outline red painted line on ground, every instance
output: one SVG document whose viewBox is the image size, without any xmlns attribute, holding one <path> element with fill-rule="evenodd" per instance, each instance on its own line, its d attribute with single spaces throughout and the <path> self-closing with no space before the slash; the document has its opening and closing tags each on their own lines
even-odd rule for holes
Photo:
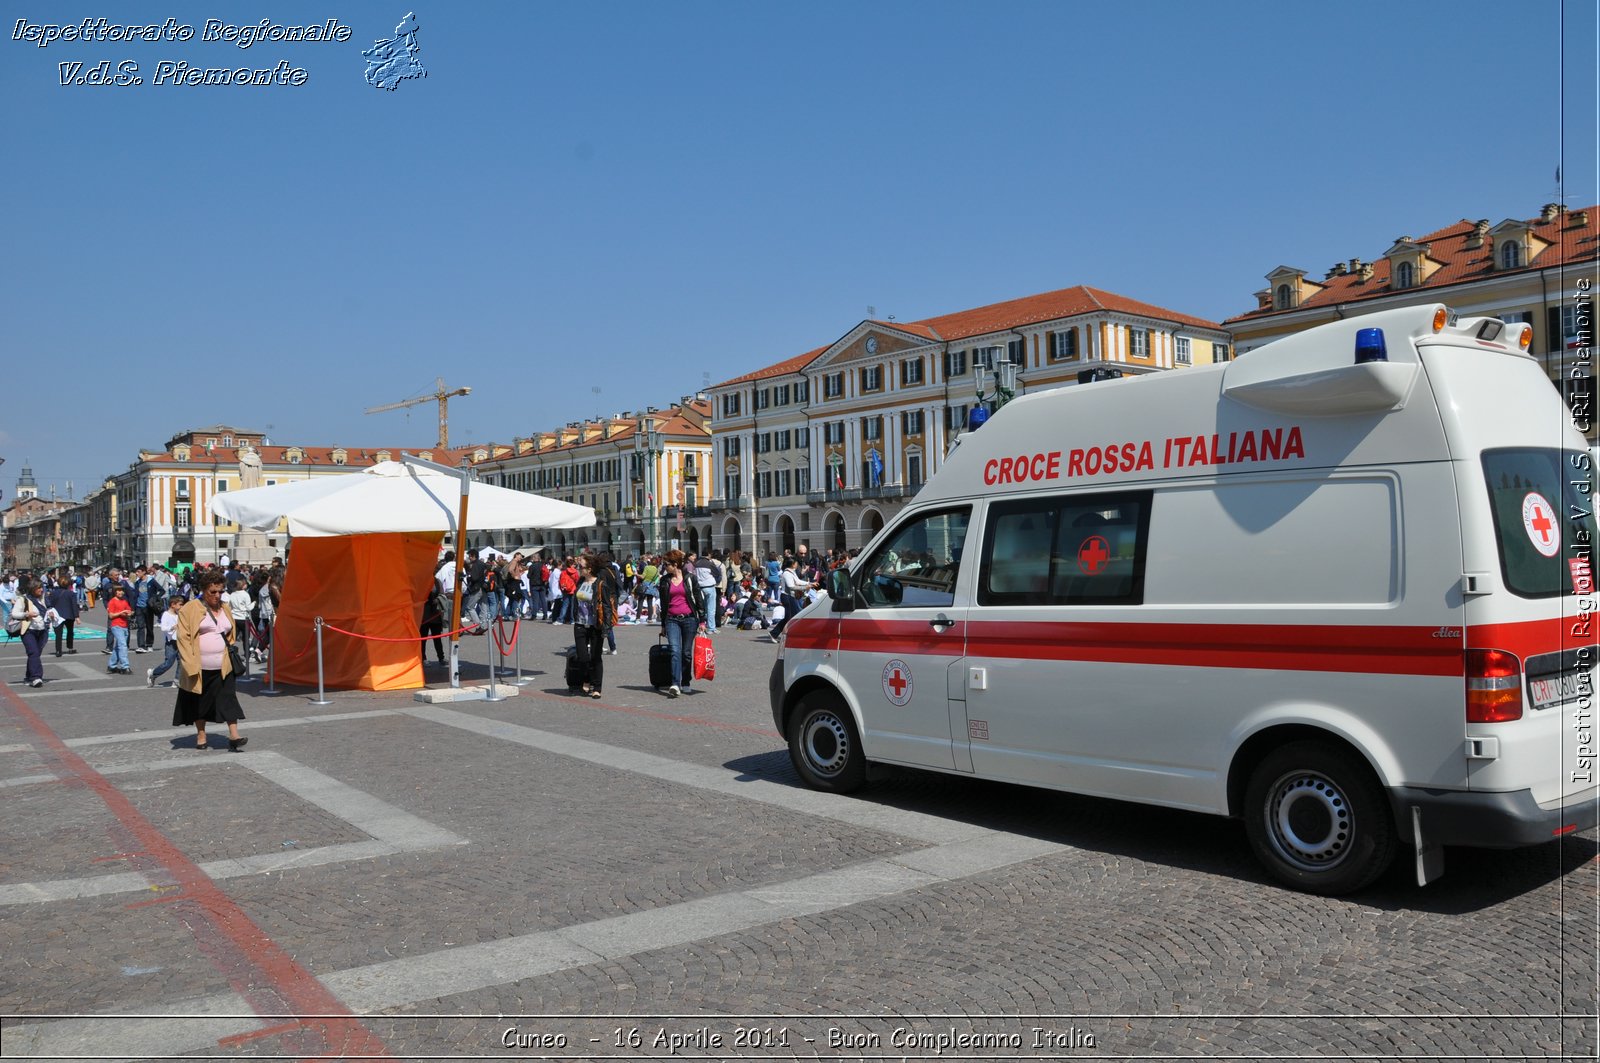
<svg viewBox="0 0 1600 1063">
<path fill-rule="evenodd" d="M 3 704 L 41 740 L 44 757 L 55 760 L 60 770 L 94 791 L 136 843 L 184 890 L 172 900 L 189 901 L 174 908 L 200 948 L 253 1010 L 262 1015 L 307 1015 L 332 1016 L 299 1025 L 320 1032 L 327 1051 L 343 1056 L 393 1060 L 386 1047 L 339 999 L 276 943 L 211 879 L 137 809 L 128 798 L 70 748 L 14 691 L 1 687 Z"/>
</svg>

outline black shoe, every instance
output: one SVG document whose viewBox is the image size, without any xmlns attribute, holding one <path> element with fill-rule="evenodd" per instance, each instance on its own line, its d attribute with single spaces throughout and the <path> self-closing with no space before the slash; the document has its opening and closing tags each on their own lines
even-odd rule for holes
<svg viewBox="0 0 1600 1063">
<path fill-rule="evenodd" d="M 248 740 L 248 737 L 240 737 L 239 739 L 229 739 L 229 752 L 240 752 Z"/>
</svg>

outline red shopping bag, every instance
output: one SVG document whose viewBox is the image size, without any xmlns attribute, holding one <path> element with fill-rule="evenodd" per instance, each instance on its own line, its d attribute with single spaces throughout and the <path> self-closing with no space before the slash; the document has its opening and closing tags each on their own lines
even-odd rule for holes
<svg viewBox="0 0 1600 1063">
<path fill-rule="evenodd" d="M 715 652 L 712 640 L 707 635 L 698 635 L 695 640 L 693 651 L 693 671 L 695 680 L 715 680 Z"/>
</svg>

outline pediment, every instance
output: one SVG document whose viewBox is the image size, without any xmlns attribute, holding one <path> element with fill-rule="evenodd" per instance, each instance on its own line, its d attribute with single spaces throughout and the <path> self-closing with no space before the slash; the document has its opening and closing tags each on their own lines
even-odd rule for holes
<svg viewBox="0 0 1600 1063">
<path fill-rule="evenodd" d="M 853 363 L 867 363 L 878 362 L 906 352 L 924 347 L 934 341 L 930 338 L 896 328 L 892 324 L 875 321 L 864 321 L 833 344 L 807 368 L 812 371 Z"/>
</svg>

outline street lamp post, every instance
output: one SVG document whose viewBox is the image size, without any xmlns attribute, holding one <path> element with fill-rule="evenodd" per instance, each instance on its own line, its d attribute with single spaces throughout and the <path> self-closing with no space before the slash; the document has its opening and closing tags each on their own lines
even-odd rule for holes
<svg viewBox="0 0 1600 1063">
<path fill-rule="evenodd" d="M 643 465 L 646 495 L 646 536 L 645 553 L 649 555 L 657 552 L 656 530 L 657 508 L 656 460 L 663 451 L 663 435 L 656 428 L 656 420 L 652 417 L 645 417 L 640 420 L 634 439 L 634 450 Z"/>
<path fill-rule="evenodd" d="M 974 371 L 977 404 L 969 414 L 967 429 L 975 430 L 987 421 L 989 415 L 986 405 L 991 374 L 993 378 L 993 391 L 996 413 L 1015 397 L 1018 368 L 1018 364 L 1008 361 L 996 361 L 992 371 L 980 363 L 975 366 Z"/>
</svg>

